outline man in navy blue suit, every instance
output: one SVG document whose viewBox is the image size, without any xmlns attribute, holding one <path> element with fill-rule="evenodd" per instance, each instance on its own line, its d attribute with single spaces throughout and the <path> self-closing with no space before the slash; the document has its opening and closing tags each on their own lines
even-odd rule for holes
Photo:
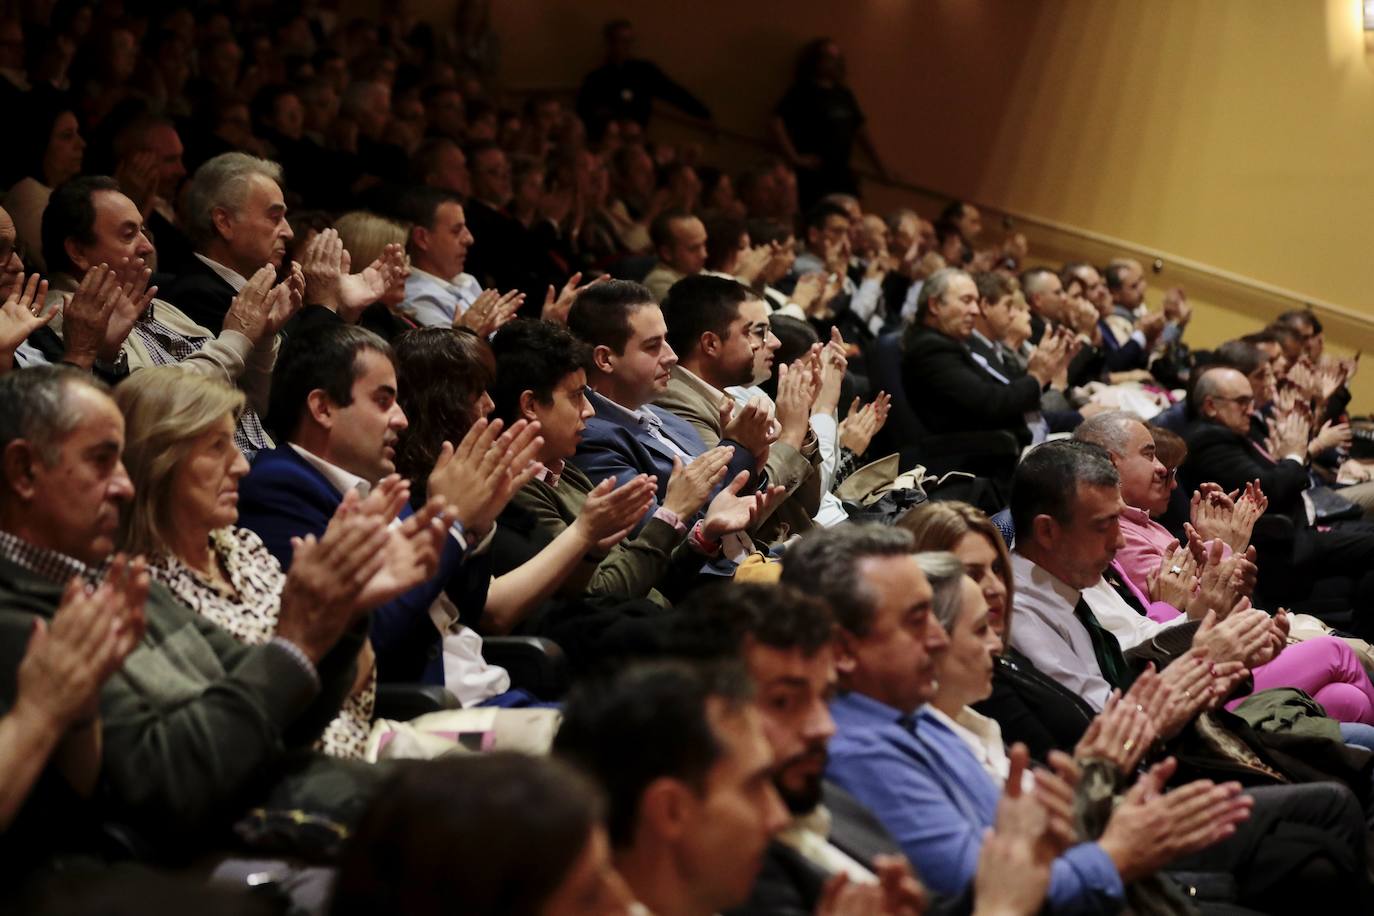
<svg viewBox="0 0 1374 916">
<path fill-rule="evenodd" d="M 348 489 L 365 496 L 394 472 L 395 446 L 408 421 L 397 401 L 397 380 L 390 346 L 370 331 L 337 323 L 325 323 L 293 334 L 278 359 L 267 420 L 280 445 L 260 453 L 240 487 L 240 523 L 256 532 L 285 567 L 290 563 L 292 537 L 322 534 Z M 490 571 L 484 552 L 497 514 L 538 465 L 531 461 L 541 442 L 536 425 L 516 425 L 497 438 L 496 429 L 479 422 L 454 452 L 442 455 L 427 483 L 429 495 L 443 498 L 456 518 L 434 577 L 373 612 L 371 636 L 381 680 L 444 683 L 466 706 L 492 701 L 510 690 L 506 672 L 481 660 L 481 638 L 471 628 L 482 617 Z"/>
<path fill-rule="evenodd" d="M 666 390 L 677 357 L 666 340 L 667 328 L 661 311 L 650 292 L 640 284 L 626 281 L 608 281 L 587 287 L 577 297 L 568 315 L 569 328 L 592 348 L 592 365 L 588 367 L 589 398 L 596 414 L 588 420 L 581 442 L 572 460 L 595 484 L 613 476 L 621 485 L 643 473 L 657 476 L 658 492 L 641 524 L 666 511 L 662 505 L 675 465 L 687 465 L 708 450 L 689 422 L 650 404 Z M 751 407 L 739 428 L 748 428 L 747 444 L 735 439 L 722 439 L 719 445 L 734 448 L 723 481 L 730 482 L 742 471 L 758 472 L 764 465 L 774 433 L 769 431 L 770 419 L 763 410 Z M 687 524 L 690 520 L 667 519 L 670 524 Z"/>
</svg>

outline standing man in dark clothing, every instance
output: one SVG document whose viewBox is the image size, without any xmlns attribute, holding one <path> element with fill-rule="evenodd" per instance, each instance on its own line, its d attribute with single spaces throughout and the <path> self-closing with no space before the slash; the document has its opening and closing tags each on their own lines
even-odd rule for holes
<svg viewBox="0 0 1374 916">
<path fill-rule="evenodd" d="M 858 194 L 858 183 L 849 161 L 856 140 L 885 180 L 888 173 L 865 126 L 866 118 L 856 99 L 844 80 L 844 59 L 838 43 L 821 37 L 808 44 L 800 55 L 795 80 L 775 109 L 772 124 L 773 138 L 797 173 L 801 208 L 806 210 L 827 193 Z"/>
<path fill-rule="evenodd" d="M 607 23 L 603 31 L 606 47 L 606 62 L 585 77 L 577 98 L 576 109 L 592 137 L 600 137 L 607 123 L 617 120 L 632 120 L 643 126 L 647 125 L 655 98 L 659 99 L 692 116 L 706 120 L 712 117 L 710 110 L 686 89 L 673 81 L 653 62 L 631 57 L 634 35 L 630 21 L 621 19 Z"/>
</svg>

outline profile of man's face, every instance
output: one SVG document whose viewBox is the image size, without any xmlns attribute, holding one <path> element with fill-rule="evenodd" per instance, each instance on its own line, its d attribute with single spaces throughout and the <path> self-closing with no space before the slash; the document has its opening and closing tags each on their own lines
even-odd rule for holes
<svg viewBox="0 0 1374 916">
<path fill-rule="evenodd" d="M 774 755 L 765 736 L 760 714 L 754 704 L 728 708 L 723 700 L 710 700 L 709 718 L 722 752 L 710 771 L 691 811 L 694 823 L 685 831 L 677 857 L 706 912 L 717 912 L 739 905 L 749 896 L 771 838 L 787 823 L 787 813 L 773 785 Z"/>
<path fill-rule="evenodd" d="M 5 453 L 5 475 L 10 486 L 24 502 L 33 540 L 40 546 L 57 551 L 91 566 L 99 566 L 115 551 L 121 508 L 133 495 L 133 487 L 122 462 L 125 420 L 110 396 L 83 383 L 65 383 L 63 411 L 76 422 L 69 433 L 58 442 L 53 454 L 46 455 L 24 442 L 12 443 Z"/>
<path fill-rule="evenodd" d="M 798 648 L 781 649 L 748 640 L 745 650 L 745 663 L 756 688 L 756 700 L 762 716 L 763 727 L 776 761 L 773 781 L 783 801 L 795 816 L 811 812 L 821 802 L 824 773 L 828 759 L 828 743 L 836 729 L 827 705 L 837 684 L 833 650 L 828 644 L 809 655 Z"/>
</svg>

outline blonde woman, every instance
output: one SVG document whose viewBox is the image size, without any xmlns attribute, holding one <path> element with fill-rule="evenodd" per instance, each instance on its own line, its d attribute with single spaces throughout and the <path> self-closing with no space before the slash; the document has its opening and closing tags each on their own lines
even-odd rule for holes
<svg viewBox="0 0 1374 916">
<path fill-rule="evenodd" d="M 236 419 L 244 406 L 244 393 L 214 380 L 186 373 L 172 366 L 140 370 L 117 388 L 114 396 L 126 420 L 125 462 L 136 492 L 125 519 L 122 542 L 128 552 L 147 555 L 152 576 L 189 607 L 246 644 L 264 644 L 275 636 L 286 573 L 254 532 L 238 527 L 237 486 L 250 467 L 232 441 Z M 370 646 L 365 645 L 358 661 L 358 675 L 336 718 L 326 727 L 317 748 L 334 757 L 361 758 L 365 750 L 375 701 L 375 673 Z"/>
<path fill-rule="evenodd" d="M 403 224 L 367 211 L 346 212 L 333 223 L 351 265 L 369 265 L 381 257 L 389 245 L 406 246 L 409 229 Z M 401 333 L 419 325 L 400 311 L 399 307 L 405 299 L 405 282 L 410 276 L 409 257 L 399 282 L 389 286 L 380 300 L 363 312 L 359 324 L 390 342 Z"/>
</svg>

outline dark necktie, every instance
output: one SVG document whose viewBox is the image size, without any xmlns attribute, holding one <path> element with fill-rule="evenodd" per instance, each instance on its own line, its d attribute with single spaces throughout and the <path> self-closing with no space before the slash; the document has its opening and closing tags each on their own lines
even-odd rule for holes
<svg viewBox="0 0 1374 916">
<path fill-rule="evenodd" d="M 1096 659 L 1104 679 L 1114 688 L 1125 690 L 1129 688 L 1131 679 L 1129 668 L 1115 636 L 1100 624 L 1085 601 L 1081 596 L 1073 612 L 1088 632 Z"/>
<path fill-rule="evenodd" d="M 1103 578 L 1130 608 L 1142 616 L 1148 616 L 1148 610 L 1142 606 L 1134 593 L 1121 576 L 1115 566 L 1110 566 L 1103 572 Z"/>
</svg>

